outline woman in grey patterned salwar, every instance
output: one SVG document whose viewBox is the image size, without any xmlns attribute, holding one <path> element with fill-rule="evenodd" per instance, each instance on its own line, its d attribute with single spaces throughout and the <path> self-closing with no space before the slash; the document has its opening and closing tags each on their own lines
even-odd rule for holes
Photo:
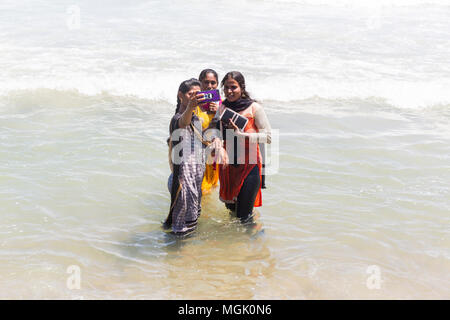
<svg viewBox="0 0 450 320">
<path fill-rule="evenodd" d="M 195 79 L 191 79 L 182 82 L 178 92 L 176 113 L 171 120 L 169 129 L 170 133 L 170 140 L 169 145 L 172 163 L 171 164 L 173 175 L 171 189 L 171 203 L 168 217 L 164 223 L 165 228 L 172 228 L 172 232 L 177 235 L 184 235 L 195 230 L 197 225 L 197 221 L 201 211 L 201 200 L 202 194 L 201 187 L 205 169 L 205 146 L 202 142 L 202 128 L 200 120 L 194 113 L 195 108 L 203 99 L 203 95 L 197 93 L 200 89 L 200 82 Z"/>
</svg>

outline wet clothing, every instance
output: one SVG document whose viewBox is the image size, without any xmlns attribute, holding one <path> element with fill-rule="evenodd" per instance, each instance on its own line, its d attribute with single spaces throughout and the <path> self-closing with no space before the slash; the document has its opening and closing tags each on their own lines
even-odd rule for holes
<svg viewBox="0 0 450 320">
<path fill-rule="evenodd" d="M 169 194 L 171 191 L 173 179 L 173 173 L 171 173 L 168 178 L 168 183 L 167 183 Z"/>
<path fill-rule="evenodd" d="M 202 191 L 203 194 L 207 194 L 211 192 L 212 188 L 217 186 L 219 181 L 219 168 L 218 164 L 206 164 L 205 168 L 205 172 L 201 187 Z"/>
<path fill-rule="evenodd" d="M 202 183 L 202 193 L 205 194 L 210 193 L 212 188 L 218 185 L 219 179 L 219 172 L 217 164 L 206 164 L 204 177 Z M 199 107 L 196 108 L 196 114 L 199 118 L 202 123 L 202 130 L 204 131 L 208 129 L 213 121 L 215 114 L 211 114 L 204 111 Z M 219 106 L 221 103 L 219 101 Z"/>
<path fill-rule="evenodd" d="M 226 166 L 220 165 L 219 175 L 220 185 L 220 199 L 227 204 L 227 208 L 232 208 L 231 204 L 235 204 L 234 208 L 239 218 L 244 219 L 251 215 L 254 207 L 258 207 L 262 205 L 261 185 L 262 177 L 262 158 L 258 143 L 263 143 L 270 142 L 270 127 L 262 107 L 250 100 L 248 102 L 240 101 L 236 105 L 235 111 L 248 119 L 248 123 L 244 129 L 244 133 L 240 136 L 225 130 L 225 126 L 220 122 L 220 126 L 224 143 L 224 148 L 226 149 L 230 163 Z M 223 106 L 235 107 L 225 100 Z"/>
<path fill-rule="evenodd" d="M 244 181 L 237 198 L 236 203 L 227 203 L 226 206 L 228 209 L 236 213 L 236 216 L 241 219 L 242 222 L 247 221 L 251 216 L 253 212 L 253 205 L 260 190 L 261 182 L 260 173 L 258 169 L 258 166 L 254 166 L 253 168 L 244 180 Z"/>
<path fill-rule="evenodd" d="M 229 158 L 230 164 L 226 166 L 220 165 L 219 175 L 220 183 L 220 199 L 226 203 L 235 203 L 241 188 L 247 175 L 251 172 L 254 167 L 258 167 L 260 174 L 262 171 L 262 160 L 258 143 L 250 143 L 248 138 L 229 137 L 225 139 L 224 148 L 229 152 L 231 148 L 235 149 L 229 153 Z M 262 205 L 261 191 L 258 185 L 258 192 L 253 206 L 258 207 Z M 247 125 L 244 131 L 246 132 L 252 128 L 254 128 L 254 119 L 247 117 L 249 120 Z"/>
<path fill-rule="evenodd" d="M 179 136 L 173 134 L 179 127 L 179 120 L 182 115 L 179 112 L 172 117 L 169 130 L 171 137 L 173 172 L 171 187 L 171 203 L 168 218 L 165 223 L 165 227 L 172 226 L 172 231 L 176 234 L 183 234 L 191 231 L 196 228 L 198 218 L 201 211 L 201 199 L 202 195 L 201 186 L 205 170 L 204 159 L 204 146 L 194 132 L 194 127 L 201 132 L 201 122 L 197 116 L 193 114 L 191 125 L 178 131 Z"/>
</svg>

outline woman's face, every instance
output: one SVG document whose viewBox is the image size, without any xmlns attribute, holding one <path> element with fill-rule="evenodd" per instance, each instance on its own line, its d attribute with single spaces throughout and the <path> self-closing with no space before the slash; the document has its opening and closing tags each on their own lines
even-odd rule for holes
<svg viewBox="0 0 450 320">
<path fill-rule="evenodd" d="M 199 90 L 200 92 L 200 87 L 198 86 L 192 86 L 186 93 L 182 93 L 181 90 L 178 94 L 179 99 L 180 98 L 182 107 L 186 107 L 188 105 L 189 101 L 189 99 L 195 95 Z"/>
<path fill-rule="evenodd" d="M 239 84 L 236 80 L 229 78 L 225 81 L 224 86 L 224 92 L 225 96 L 228 101 L 233 102 L 237 100 L 241 97 L 242 93 L 242 92 L 241 88 Z"/>
<path fill-rule="evenodd" d="M 218 83 L 218 82 L 213 73 L 207 73 L 204 79 L 201 80 L 202 88 L 202 90 L 212 90 L 217 89 Z"/>
</svg>

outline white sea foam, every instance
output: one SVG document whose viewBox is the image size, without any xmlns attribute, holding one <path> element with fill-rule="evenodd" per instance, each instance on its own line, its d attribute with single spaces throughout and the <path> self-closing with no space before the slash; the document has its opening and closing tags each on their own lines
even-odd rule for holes
<svg viewBox="0 0 450 320">
<path fill-rule="evenodd" d="M 80 27 L 73 30 L 65 26 L 71 2 L 52 3 L 38 2 L 31 11 L 26 2 L 2 2 L 0 14 L 0 49 L 1 54 L 0 95 L 6 96 L 12 91 L 44 88 L 60 90 L 76 90 L 83 94 L 94 95 L 104 92 L 114 95 L 130 95 L 147 99 L 159 99 L 174 103 L 178 85 L 182 80 L 197 76 L 203 68 L 212 67 L 222 76 L 229 70 L 241 70 L 246 77 L 249 89 L 257 99 L 281 101 L 303 100 L 313 97 L 329 99 L 365 99 L 374 97 L 401 108 L 420 108 L 450 104 L 450 94 L 447 89 L 450 83 L 450 46 L 448 10 L 444 7 L 449 1 L 321 1 L 281 1 L 233 1 L 228 5 L 217 3 L 210 4 L 206 13 L 200 1 L 189 5 L 180 1 L 172 1 L 168 8 L 157 2 L 137 1 L 124 5 L 119 2 L 93 3 L 79 0 Z M 214 12 L 214 23 L 208 28 L 208 12 Z M 189 15 L 191 23 L 183 22 L 184 15 Z"/>
<path fill-rule="evenodd" d="M 384 101 L 386 104 L 400 108 L 411 109 L 423 109 L 435 106 L 450 104 L 450 92 L 446 89 L 450 88 L 450 81 L 432 81 L 428 82 L 418 81 L 379 80 L 361 81 L 343 81 L 320 79 L 310 79 L 306 77 L 289 78 L 276 76 L 263 79 L 256 79 L 250 76 L 248 80 L 248 89 L 254 98 L 261 100 L 269 100 L 281 102 L 288 102 L 305 100 L 313 98 L 332 100 L 359 99 L 376 99 Z M 27 82 L 21 81 L 11 81 L 2 86 L 0 90 L 0 100 L 4 100 L 18 92 L 24 93 L 44 89 L 49 89 L 59 91 L 75 91 L 81 94 L 91 96 L 102 94 L 107 94 L 115 96 L 133 96 L 140 99 L 163 100 L 174 105 L 176 101 L 176 93 L 178 82 L 187 77 L 181 73 L 173 74 L 165 74 L 150 76 L 131 74 L 110 75 L 106 74 L 103 76 L 73 75 L 69 78 L 54 79 L 31 79 Z M 41 91 L 42 93 L 54 91 Z"/>
</svg>

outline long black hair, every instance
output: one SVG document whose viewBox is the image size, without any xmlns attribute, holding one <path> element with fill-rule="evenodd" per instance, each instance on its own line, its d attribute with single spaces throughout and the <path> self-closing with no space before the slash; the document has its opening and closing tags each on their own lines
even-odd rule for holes
<svg viewBox="0 0 450 320">
<path fill-rule="evenodd" d="M 199 76 L 199 81 L 201 82 L 204 78 L 205 80 L 205 78 L 208 73 L 212 73 L 214 76 L 217 82 L 218 82 L 218 75 L 216 71 L 212 69 L 206 69 L 202 70 Z"/>
<path fill-rule="evenodd" d="M 200 81 L 194 78 L 192 78 L 181 82 L 181 83 L 179 87 L 178 92 L 180 92 L 184 94 L 188 92 L 193 86 L 197 86 L 201 87 L 201 85 Z M 176 108 L 175 113 L 178 113 L 181 105 L 181 101 L 179 97 L 177 92 L 177 104 Z"/>
<path fill-rule="evenodd" d="M 241 98 L 253 100 L 250 96 L 250 94 L 246 91 L 245 84 L 245 79 L 242 73 L 238 71 L 229 71 L 224 77 L 221 82 L 221 85 L 222 89 L 224 85 L 226 81 L 226 80 L 230 78 L 236 81 L 239 85 L 241 89 Z"/>
</svg>

